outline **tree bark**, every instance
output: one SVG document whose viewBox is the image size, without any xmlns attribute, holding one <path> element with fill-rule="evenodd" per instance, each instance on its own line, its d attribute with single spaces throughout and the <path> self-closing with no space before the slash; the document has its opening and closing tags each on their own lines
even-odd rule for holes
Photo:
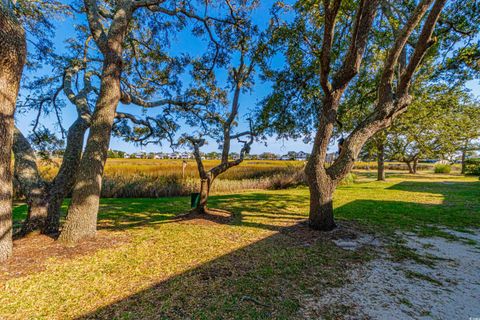
<svg viewBox="0 0 480 320">
<path fill-rule="evenodd" d="M 462 148 L 461 165 L 461 174 L 465 174 L 466 170 L 466 159 L 468 142 L 466 142 L 463 149 Z"/>
<path fill-rule="evenodd" d="M 4 261 L 10 257 L 13 249 L 12 236 L 12 197 L 13 195 L 11 162 L 14 127 L 14 115 L 21 77 L 26 58 L 26 42 L 24 30 L 15 18 L 7 10 L 3 5 L 0 5 L 0 261 Z"/>
<path fill-rule="evenodd" d="M 334 219 L 333 204 L 333 195 L 336 185 L 328 176 L 323 168 L 316 168 L 313 166 L 307 166 L 306 170 L 310 193 L 309 225 L 312 229 L 324 231 L 329 231 L 335 228 L 336 226 Z"/>
<path fill-rule="evenodd" d="M 72 125 L 68 131 L 66 147 L 62 163 L 58 173 L 54 180 L 52 182 L 48 194 L 48 212 L 46 224 L 42 230 L 42 233 L 47 234 L 57 234 L 59 231 L 61 211 L 61 207 L 65 198 L 72 189 L 81 159 L 85 134 L 90 124 L 80 116 Z"/>
<path fill-rule="evenodd" d="M 378 152 L 377 157 L 377 180 L 380 181 L 384 181 L 386 180 L 385 173 L 385 147 L 383 141 L 377 144 L 377 148 Z"/>
<path fill-rule="evenodd" d="M 15 128 L 14 135 L 14 140 L 12 148 L 15 160 L 14 169 L 14 176 L 18 184 L 23 195 L 25 196 L 28 207 L 28 212 L 27 217 L 23 224 L 19 235 L 23 236 L 35 230 L 43 228 L 46 222 L 48 207 L 47 195 L 48 191 L 48 186 L 39 175 L 35 154 L 29 142 L 17 128 Z"/>
<path fill-rule="evenodd" d="M 413 173 L 415 174 L 417 173 L 418 159 L 414 159 L 413 162 L 413 167 L 412 165 Z"/>
<path fill-rule="evenodd" d="M 200 197 L 199 202 L 195 209 L 197 213 L 204 214 L 208 212 L 207 204 L 210 190 L 211 184 L 214 181 L 208 177 L 204 179 L 201 179 L 200 193 Z"/>
<path fill-rule="evenodd" d="M 411 161 L 405 161 L 405 163 L 406 163 L 410 174 L 414 174 L 414 172 Z"/>
<path fill-rule="evenodd" d="M 95 110 L 92 117 L 92 122 L 86 148 L 79 165 L 79 169 L 73 189 L 71 203 L 67 215 L 66 221 L 59 238 L 60 242 L 71 244 L 75 243 L 85 238 L 95 237 L 96 232 L 97 216 L 98 212 L 103 172 L 108 150 L 113 123 L 117 106 L 120 100 L 120 79 L 122 62 L 120 57 L 106 57 L 102 74 L 101 89 Z"/>
</svg>

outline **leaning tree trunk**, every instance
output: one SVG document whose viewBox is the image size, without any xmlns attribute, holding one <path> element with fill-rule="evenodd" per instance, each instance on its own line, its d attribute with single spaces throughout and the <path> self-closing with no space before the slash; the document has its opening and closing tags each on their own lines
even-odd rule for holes
<svg viewBox="0 0 480 320">
<path fill-rule="evenodd" d="M 48 196 L 48 210 L 47 219 L 43 229 L 42 228 L 42 233 L 47 234 L 58 234 L 59 230 L 61 213 L 61 207 L 65 198 L 71 190 L 75 181 L 75 176 L 78 171 L 78 169 L 81 159 L 82 152 L 85 133 L 89 126 L 89 123 L 80 116 L 72 125 L 68 131 L 66 148 L 61 166 L 57 175 L 50 185 Z"/>
<path fill-rule="evenodd" d="M 15 128 L 14 136 L 13 151 L 15 160 L 14 169 L 14 175 L 22 193 L 25 196 L 28 207 L 28 212 L 27 217 L 23 224 L 19 235 L 23 236 L 35 230 L 39 230 L 45 226 L 48 208 L 48 203 L 47 199 L 48 187 L 39 174 L 34 151 L 29 142 L 17 128 Z"/>
<path fill-rule="evenodd" d="M 12 196 L 13 192 L 12 183 L 12 170 L 11 165 L 13 136 L 14 128 L 14 115 L 17 97 L 24 64 L 26 57 L 26 43 L 24 30 L 15 18 L 0 4 L 0 261 L 5 260 L 11 256 L 13 247 L 12 240 Z"/>
<path fill-rule="evenodd" d="M 73 188 L 71 204 L 68 210 L 66 221 L 59 238 L 60 242 L 73 244 L 85 238 L 95 237 L 96 233 L 97 218 L 103 173 L 107 155 L 116 109 L 121 97 L 120 86 L 121 67 L 122 65 L 121 56 L 113 57 L 108 55 L 104 64 L 101 85 L 101 90 L 93 116 L 86 148 L 80 164 L 75 184 Z"/>
<path fill-rule="evenodd" d="M 377 180 L 380 181 L 384 181 L 386 180 L 385 175 L 385 150 L 384 143 L 382 142 L 377 144 L 378 153 L 377 154 Z"/>
</svg>

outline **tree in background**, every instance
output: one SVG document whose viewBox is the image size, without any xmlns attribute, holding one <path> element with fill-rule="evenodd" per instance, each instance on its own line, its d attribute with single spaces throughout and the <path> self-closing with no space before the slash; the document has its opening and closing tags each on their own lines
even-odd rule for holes
<svg viewBox="0 0 480 320">
<path fill-rule="evenodd" d="M 458 152 L 462 151 L 466 137 L 475 138 L 475 130 L 479 133 L 467 118 L 472 117 L 475 122 L 475 113 L 479 109 L 474 107 L 468 93 L 460 88 L 451 88 L 444 86 L 433 86 L 425 88 L 415 96 L 415 100 L 409 110 L 395 121 L 388 133 L 387 151 L 390 159 L 406 162 L 410 173 L 416 174 L 418 161 L 422 159 L 439 159 L 452 160 Z"/>
<path fill-rule="evenodd" d="M 65 243 L 74 243 L 84 238 L 95 236 L 102 179 L 111 134 L 116 124 L 119 128 L 125 119 L 149 127 L 151 123 L 162 128 L 164 122 L 153 119 L 140 123 L 134 116 L 127 114 L 118 115 L 117 108 L 120 101 L 125 104 L 133 103 L 146 108 L 170 105 L 173 100 L 169 97 L 151 103 L 135 96 L 138 92 L 146 96 L 162 96 L 162 87 L 168 86 L 168 77 L 164 79 L 159 78 L 159 69 L 171 60 L 164 53 L 164 49 L 168 47 L 169 41 L 164 36 L 165 26 L 184 26 L 187 20 L 208 28 L 208 17 L 196 13 L 197 9 L 191 4 L 160 0 L 118 1 L 114 5 L 107 1 L 84 0 L 84 9 L 88 22 L 90 33 L 96 48 L 100 53 L 101 69 L 99 91 L 92 113 L 89 136 L 79 167 L 72 193 L 72 200 L 68 210 L 66 221 L 58 240 Z M 131 85 L 123 80 L 128 79 L 123 73 L 130 71 L 131 77 L 144 85 Z M 154 58 L 154 63 L 136 63 Z M 159 132 L 148 128 L 147 132 Z M 115 123 L 115 117 L 120 118 L 119 122 Z"/>
<path fill-rule="evenodd" d="M 11 256 L 13 248 L 12 239 L 12 196 L 13 198 L 11 163 L 11 154 L 14 130 L 14 115 L 16 106 L 16 102 L 23 70 L 26 59 L 26 43 L 25 32 L 22 26 L 15 16 L 11 8 L 5 6 L 5 1 L 0 4 L 0 138 L 0 251 L 0 261 L 4 261 Z"/>
<path fill-rule="evenodd" d="M 473 155 L 475 151 L 480 150 L 480 144 L 477 139 L 480 139 L 480 126 L 478 125 L 480 122 L 480 106 L 478 102 L 473 102 L 466 105 L 457 106 L 456 111 L 452 120 L 456 131 L 458 135 L 457 136 L 458 146 L 460 146 L 461 158 L 461 173 L 466 174 L 466 162 L 469 157 Z"/>
<path fill-rule="evenodd" d="M 311 127 L 315 129 L 312 154 L 306 168 L 310 193 L 310 226 L 315 229 L 330 230 L 334 227 L 332 196 L 338 184 L 352 168 L 364 144 L 373 136 L 389 127 L 394 119 L 404 112 L 412 101 L 411 86 L 419 68 L 426 61 L 439 59 L 458 42 L 460 47 L 475 37 L 477 30 L 467 34 L 453 31 L 451 25 L 443 22 L 455 19 L 477 19 L 474 0 L 463 4 L 451 3 L 445 7 L 446 0 L 432 0 L 416 1 L 407 7 L 403 3 L 371 1 L 347 2 L 326 0 L 320 5 L 304 1 L 298 2 L 295 7 L 296 16 L 292 23 L 279 23 L 273 32 L 285 56 L 287 67 L 285 71 L 275 72 L 267 70 L 266 76 L 275 79 L 274 92 L 267 100 L 261 113 L 262 119 L 272 118 L 274 126 L 277 122 L 284 132 L 300 132 L 293 123 L 311 121 Z M 366 67 L 362 60 L 368 45 L 368 52 L 378 52 L 382 57 L 383 64 L 374 73 L 374 81 L 370 91 L 375 97 L 373 106 L 365 116 L 360 114 L 352 129 L 344 138 L 339 157 L 329 166 L 325 167 L 325 159 L 335 133 L 341 131 L 339 123 L 339 108 L 348 88 L 358 84 L 354 77 Z M 396 31 L 392 31 L 387 19 L 389 11 L 397 26 Z M 434 37 L 434 31 L 440 18 L 442 24 Z M 376 14 L 380 5 L 382 14 Z M 302 111 L 295 114 L 296 108 Z M 292 105 L 286 102 L 294 101 Z"/>
<path fill-rule="evenodd" d="M 264 49 L 262 37 L 258 26 L 254 24 L 251 17 L 254 11 L 259 5 L 258 1 L 227 1 L 227 17 L 216 28 L 216 41 L 223 50 L 222 63 L 218 63 L 218 70 L 207 79 L 204 75 L 202 63 L 197 66 L 195 79 L 199 87 L 204 87 L 206 91 L 212 92 L 212 96 L 217 97 L 207 106 L 200 106 L 183 110 L 179 113 L 186 119 L 186 123 L 195 128 L 193 134 L 189 133 L 182 135 L 181 143 L 189 143 L 192 147 L 201 181 L 200 188 L 200 197 L 195 210 L 198 214 L 207 212 L 207 204 L 211 186 L 217 177 L 231 168 L 240 164 L 248 153 L 254 140 L 255 133 L 251 120 L 249 128 L 244 131 L 235 133 L 240 110 L 240 97 L 242 93 L 252 88 L 254 84 L 255 70 Z M 221 152 L 220 163 L 207 170 L 204 165 L 200 150 L 206 142 L 206 138 L 210 138 L 218 143 Z M 231 144 L 235 139 L 242 144 L 240 153 L 231 153 Z M 222 71 L 226 76 L 227 87 L 220 86 L 216 78 L 221 76 Z M 232 92 L 232 98 L 228 99 L 228 91 Z"/>
</svg>

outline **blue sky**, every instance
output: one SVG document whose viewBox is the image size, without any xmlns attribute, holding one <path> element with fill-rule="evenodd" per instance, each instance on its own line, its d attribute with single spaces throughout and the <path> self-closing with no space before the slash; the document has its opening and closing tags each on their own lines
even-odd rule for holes
<svg viewBox="0 0 480 320">
<path fill-rule="evenodd" d="M 251 153 L 258 154 L 264 152 L 271 152 L 279 154 L 283 154 L 289 151 L 301 151 L 310 152 L 311 146 L 300 141 L 288 140 L 277 140 L 274 136 L 263 143 L 253 143 Z M 270 84 L 262 82 L 259 79 L 251 92 L 243 94 L 240 99 L 241 110 L 240 111 L 240 125 L 239 130 L 245 129 L 246 124 L 243 117 L 251 108 L 255 107 L 262 98 L 270 92 Z M 74 24 L 83 21 L 84 17 L 78 14 L 61 21 L 56 22 L 56 31 L 54 41 L 56 52 L 60 53 L 65 50 L 65 40 L 75 35 Z M 113 137 L 111 141 L 111 149 L 116 149 L 131 152 L 143 150 L 148 152 L 171 151 L 168 145 L 161 146 L 149 144 L 143 147 L 125 142 L 120 139 Z M 176 43 L 184 49 L 191 50 L 198 50 L 199 43 L 196 38 L 187 33 L 183 32 L 178 36 Z M 17 124 L 24 134 L 28 134 L 31 129 L 31 124 L 34 118 L 35 114 L 31 113 L 18 114 L 16 118 Z M 62 125 L 67 128 L 75 120 L 76 112 L 72 106 L 67 106 L 62 115 Z M 264 2 L 255 19 L 257 21 L 268 22 L 265 16 L 269 7 Z M 476 97 L 480 96 L 480 89 L 479 80 L 469 82 L 468 86 Z M 137 114 L 141 113 L 138 107 L 120 105 L 118 110 Z M 42 124 L 50 128 L 54 127 L 55 120 L 53 115 L 42 118 Z M 211 142 L 202 150 L 206 152 L 218 150 L 218 146 L 213 142 Z M 232 145 L 232 151 L 239 152 L 240 146 L 238 145 Z M 36 73 L 27 71 L 26 74 L 29 77 L 35 77 Z M 47 67 L 39 73 L 50 72 Z M 26 95 L 29 93 L 22 90 L 21 95 Z M 153 113 L 156 111 L 149 111 L 148 112 Z"/>
<path fill-rule="evenodd" d="M 279 154 L 283 154 L 292 150 L 309 152 L 311 147 L 301 141 L 285 140 L 277 140 L 274 136 L 263 143 L 255 143 L 252 147 L 251 153 L 273 152 Z M 257 81 L 255 86 L 251 92 L 243 94 L 240 99 L 240 106 L 241 106 L 238 130 L 244 130 L 248 124 L 245 121 L 245 114 L 251 109 L 255 107 L 258 103 L 270 90 L 270 84 Z M 65 40 L 75 35 L 74 25 L 80 23 L 85 19 L 83 15 L 76 14 L 72 17 L 65 18 L 63 21 L 55 21 L 56 31 L 54 39 L 55 52 L 60 53 L 64 52 L 66 45 Z M 170 147 L 166 144 L 162 146 L 150 144 L 147 146 L 137 146 L 131 143 L 125 142 L 118 138 L 112 137 L 110 148 L 131 152 L 143 150 L 148 152 L 171 151 Z M 181 32 L 176 40 L 176 45 L 180 47 L 184 50 L 198 50 L 198 46 L 201 45 L 198 39 L 185 32 Z M 31 124 L 35 116 L 34 111 L 16 115 L 17 125 L 24 134 L 28 134 L 31 130 Z M 70 104 L 63 110 L 62 119 L 62 125 L 66 128 L 75 120 L 76 116 L 75 110 Z M 258 11 L 255 20 L 268 23 L 268 19 L 264 18 L 269 9 L 268 5 L 265 1 L 262 5 L 262 10 Z M 42 117 L 41 124 L 49 128 L 54 128 L 57 119 L 52 115 Z M 135 114 L 141 114 L 141 110 L 135 106 L 130 106 L 119 105 L 118 110 Z M 30 78 L 50 72 L 48 67 L 36 72 L 26 71 L 24 74 Z M 206 152 L 218 150 L 218 146 L 211 140 L 202 150 Z M 238 152 L 242 146 L 233 143 L 232 148 L 232 152 Z M 28 95 L 29 93 L 23 90 L 20 95 Z M 147 111 L 148 114 L 154 114 L 156 110 Z"/>
</svg>

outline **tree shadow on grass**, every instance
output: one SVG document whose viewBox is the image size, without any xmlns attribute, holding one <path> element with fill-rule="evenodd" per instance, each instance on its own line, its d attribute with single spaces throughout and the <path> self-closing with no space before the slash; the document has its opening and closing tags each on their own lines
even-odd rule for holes
<svg viewBox="0 0 480 320">
<path fill-rule="evenodd" d="M 346 271 L 356 263 L 360 263 L 369 257 L 366 249 L 354 253 L 339 249 L 328 240 L 334 238 L 334 233 L 322 233 L 310 230 L 304 220 L 309 196 L 265 194 L 256 193 L 212 197 L 212 206 L 225 208 L 233 212 L 233 218 L 227 222 L 232 226 L 244 226 L 279 231 L 270 236 L 171 278 L 159 282 L 144 290 L 129 296 L 124 299 L 82 316 L 78 319 L 188 319 L 288 319 L 298 317 L 306 295 L 319 296 L 325 293 L 326 288 L 344 285 Z M 387 188 L 393 190 L 441 195 L 442 203 L 419 203 L 414 195 L 405 197 L 404 201 L 372 200 L 357 199 L 336 208 L 336 217 L 347 220 L 356 220 L 362 223 L 392 230 L 413 228 L 418 226 L 441 225 L 456 227 L 469 226 L 480 226 L 480 183 L 406 181 Z M 324 315 L 325 310 L 316 310 L 320 313 L 308 314 L 313 317 Z M 293 226 L 283 226 L 282 219 L 290 220 Z"/>
<path fill-rule="evenodd" d="M 279 232 L 240 249 L 230 252 L 211 261 L 157 283 L 146 289 L 129 296 L 117 302 L 100 308 L 93 312 L 81 316 L 77 319 L 291 319 L 297 317 L 305 295 L 319 296 L 328 288 L 342 286 L 346 280 L 345 273 L 359 263 L 363 262 L 368 256 L 367 250 L 355 252 L 343 250 L 332 245 L 329 240 L 335 237 L 335 232 L 321 233 L 310 230 L 304 222 L 290 227 L 279 228 Z"/>
<path fill-rule="evenodd" d="M 99 308 L 83 316 L 79 319 L 186 319 L 288 319 L 295 318 L 303 305 L 306 296 L 320 296 L 329 288 L 342 285 L 346 280 L 345 273 L 357 263 L 363 262 L 369 255 L 368 248 L 355 252 L 343 250 L 332 244 L 329 240 L 336 237 L 335 233 L 322 233 L 310 230 L 304 221 L 308 210 L 308 192 L 285 191 L 212 196 L 209 203 L 212 208 L 222 208 L 226 218 L 217 220 L 206 217 L 178 216 L 189 209 L 189 198 L 135 199 L 102 199 L 100 225 L 107 230 L 119 230 L 132 229 L 144 233 L 146 227 L 156 228 L 174 222 L 190 224 L 195 219 L 203 219 L 211 224 L 207 226 L 173 226 L 176 232 L 182 230 L 181 237 L 170 240 L 174 242 L 185 242 L 185 236 L 193 237 L 192 244 L 194 254 L 213 249 L 208 245 L 215 245 L 219 234 L 229 239 L 227 248 L 217 244 L 215 255 L 211 260 L 201 260 L 197 255 L 188 259 L 189 265 L 182 265 L 180 272 L 170 274 L 158 273 L 145 278 L 145 282 L 135 287 L 147 288 L 138 292 L 134 291 L 117 292 L 103 296 L 107 301 L 88 302 L 92 311 L 92 304 Z M 406 192 L 402 201 L 354 199 L 335 209 L 336 216 L 343 220 L 340 225 L 348 224 L 347 220 L 357 220 L 367 225 L 375 225 L 381 228 L 410 228 L 420 225 L 438 224 L 467 225 L 480 225 L 479 199 L 480 183 L 454 183 L 406 181 L 387 188 L 386 193 L 390 190 Z M 441 203 L 421 204 L 414 193 L 428 193 L 441 196 Z M 248 240 L 243 247 L 230 245 L 246 234 L 256 232 L 261 235 Z M 149 239 L 148 250 L 161 250 L 161 244 Z M 149 269 L 157 267 L 152 261 L 136 260 L 130 262 L 134 264 L 147 264 Z M 168 263 L 179 258 L 176 250 L 172 256 L 166 256 L 164 262 Z M 154 237 L 164 233 L 162 229 L 144 236 Z M 464 203 L 470 203 L 473 210 L 465 209 Z M 321 314 L 312 314 L 313 319 Z"/>
<path fill-rule="evenodd" d="M 122 230 L 148 227 L 155 227 L 167 223 L 177 222 L 183 220 L 197 220 L 202 219 L 239 226 L 248 226 L 273 230 L 279 229 L 271 224 L 269 220 L 284 220 L 288 225 L 292 219 L 301 220 L 305 219 L 305 213 L 301 211 L 288 212 L 287 207 L 304 208 L 307 196 L 294 196 L 286 194 L 241 193 L 239 194 L 210 196 L 209 207 L 230 212 L 231 217 L 221 218 L 217 215 L 196 215 L 186 214 L 190 209 L 189 204 L 189 198 L 183 197 L 151 199 L 102 199 L 99 214 L 99 229 L 116 230 Z"/>
</svg>

